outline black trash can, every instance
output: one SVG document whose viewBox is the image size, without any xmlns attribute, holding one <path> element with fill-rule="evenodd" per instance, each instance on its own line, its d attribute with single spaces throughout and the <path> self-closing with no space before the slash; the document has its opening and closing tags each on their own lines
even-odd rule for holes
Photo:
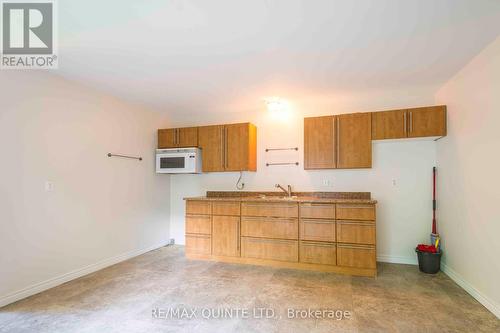
<svg viewBox="0 0 500 333">
<path fill-rule="evenodd" d="M 429 274 L 436 274 L 440 269 L 440 261 L 442 254 L 441 250 L 435 253 L 425 252 L 420 251 L 416 248 L 415 250 L 417 254 L 418 258 L 419 270 L 422 272 Z"/>
</svg>

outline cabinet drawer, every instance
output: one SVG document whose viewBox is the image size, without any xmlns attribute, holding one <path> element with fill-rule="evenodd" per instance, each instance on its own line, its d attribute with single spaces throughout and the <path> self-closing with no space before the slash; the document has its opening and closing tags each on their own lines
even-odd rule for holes
<svg viewBox="0 0 500 333">
<path fill-rule="evenodd" d="M 185 250 L 187 254 L 198 254 L 211 255 L 211 235 L 199 235 L 185 234 L 186 241 Z"/>
<path fill-rule="evenodd" d="M 211 215 L 186 215 L 186 221 L 185 232 L 191 234 L 204 234 L 208 235 L 211 234 Z"/>
<path fill-rule="evenodd" d="M 372 269 L 376 268 L 376 251 L 374 246 L 353 245 L 349 244 L 343 244 L 337 243 L 337 265 L 342 266 L 361 268 L 367 268 Z"/>
<path fill-rule="evenodd" d="M 335 204 L 323 204 L 305 203 L 301 203 L 300 206 L 300 218 L 316 218 L 335 219 Z"/>
<path fill-rule="evenodd" d="M 246 237 L 241 237 L 241 256 L 248 258 L 266 259 L 283 261 L 298 262 L 298 241 L 286 240 L 280 240 Z"/>
<path fill-rule="evenodd" d="M 375 211 L 375 205 L 355 205 L 337 204 L 336 209 L 336 219 L 357 220 L 369 220 L 374 221 L 376 216 Z"/>
<path fill-rule="evenodd" d="M 299 258 L 300 262 L 317 264 L 332 265 L 336 265 L 336 243 L 311 242 L 301 241 L 300 246 Z"/>
<path fill-rule="evenodd" d="M 241 216 L 250 216 L 273 217 L 298 217 L 298 204 L 294 203 L 271 203 L 249 202 L 243 202 L 241 205 Z"/>
<path fill-rule="evenodd" d="M 241 217 L 241 236 L 287 239 L 298 239 L 298 219 L 289 218 L 256 217 L 255 217 Z"/>
<path fill-rule="evenodd" d="M 375 223 L 371 222 L 367 222 L 345 221 L 337 220 L 337 242 L 349 243 L 362 244 L 374 245 L 376 241 L 376 234 Z"/>
<path fill-rule="evenodd" d="M 336 233 L 335 220 L 309 219 L 300 219 L 300 239 L 303 240 L 320 241 L 324 241 L 335 242 L 336 238 Z"/>
<path fill-rule="evenodd" d="M 211 213 L 211 202 L 209 201 L 197 201 L 189 200 L 187 201 L 186 202 L 186 214 L 195 214 L 210 215 Z"/>
<path fill-rule="evenodd" d="M 213 202 L 212 205 L 212 214 L 215 215 L 240 216 L 240 203 L 238 202 Z"/>
</svg>

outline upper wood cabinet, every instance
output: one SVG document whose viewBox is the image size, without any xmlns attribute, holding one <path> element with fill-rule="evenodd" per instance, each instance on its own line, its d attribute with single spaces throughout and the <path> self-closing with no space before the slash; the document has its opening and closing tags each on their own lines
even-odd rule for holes
<svg viewBox="0 0 500 333">
<path fill-rule="evenodd" d="M 337 168 L 347 169 L 352 168 L 370 168 L 372 164 L 371 121 L 371 117 L 370 113 L 357 113 L 353 114 L 345 114 L 336 116 L 337 150 Z"/>
<path fill-rule="evenodd" d="M 390 111 L 386 111 L 376 112 L 372 113 L 372 140 L 388 139 L 392 139 L 405 138 L 407 135 L 407 117 L 406 110 L 394 110 Z"/>
<path fill-rule="evenodd" d="M 256 128 L 253 124 L 247 123 L 238 124 L 220 125 L 199 127 L 198 133 L 199 135 L 199 146 L 202 150 L 202 168 L 204 172 L 229 171 L 256 171 Z"/>
<path fill-rule="evenodd" d="M 162 149 L 165 148 L 171 148 L 175 147 L 176 137 L 176 129 L 159 129 L 158 132 L 158 148 Z"/>
<path fill-rule="evenodd" d="M 447 131 L 446 120 L 446 106 L 435 106 L 431 107 L 427 107 L 408 109 L 408 137 L 416 137 L 439 136 L 446 136 Z"/>
<path fill-rule="evenodd" d="M 194 147 L 198 146 L 198 127 L 189 127 L 187 128 L 160 129 L 158 131 L 158 148 L 162 149 L 167 148 Z"/>
<path fill-rule="evenodd" d="M 322 117 L 304 118 L 304 169 L 327 169 L 336 168 L 336 145 L 335 120 L 334 116 L 326 116 Z"/>
<path fill-rule="evenodd" d="M 199 146 L 202 150 L 202 168 L 203 172 L 210 172 L 223 171 L 224 159 L 224 153 L 223 155 L 224 147 L 223 134 L 224 126 L 220 125 L 216 125 L 212 126 L 207 126 L 199 127 L 198 131 L 199 139 Z"/>
<path fill-rule="evenodd" d="M 244 123 L 240 124 L 232 124 L 224 126 L 225 150 L 225 171 L 256 171 L 256 127 L 249 123 Z"/>
<path fill-rule="evenodd" d="M 371 115 L 368 113 L 354 113 L 335 116 L 304 118 L 304 169 L 359 168 L 370 168 L 372 160 L 371 137 Z"/>
<path fill-rule="evenodd" d="M 436 106 L 396 110 L 376 112 L 372 112 L 372 140 L 393 139 L 419 137 L 446 136 L 446 106 L 441 106 Z"/>
</svg>

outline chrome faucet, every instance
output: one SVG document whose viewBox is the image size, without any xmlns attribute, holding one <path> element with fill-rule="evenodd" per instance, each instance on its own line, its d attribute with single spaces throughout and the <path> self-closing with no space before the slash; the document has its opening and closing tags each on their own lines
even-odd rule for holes
<svg viewBox="0 0 500 333">
<path fill-rule="evenodd" d="M 286 189 L 282 186 L 280 184 L 276 184 L 275 187 L 280 189 L 287 194 L 288 197 L 291 197 L 292 195 L 292 190 L 291 185 L 287 185 L 287 189 Z"/>
</svg>

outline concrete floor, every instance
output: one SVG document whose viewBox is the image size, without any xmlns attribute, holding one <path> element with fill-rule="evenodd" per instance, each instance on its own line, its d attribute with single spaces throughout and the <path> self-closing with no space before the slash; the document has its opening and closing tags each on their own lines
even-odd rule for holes
<svg viewBox="0 0 500 333">
<path fill-rule="evenodd" d="M 251 332 L 480 332 L 500 332 L 500 321 L 445 275 L 441 273 L 434 276 L 419 273 L 417 267 L 407 265 L 379 264 L 379 275 L 376 279 L 345 276 L 332 274 L 185 260 L 182 246 L 172 246 L 159 249 L 57 287 L 0 309 L 0 332 Z M 340 320 L 330 318 L 318 319 L 288 319 L 287 314 L 288 309 L 322 309 L 348 311 L 352 318 Z M 197 318 L 167 318 L 165 311 L 171 308 L 195 309 Z M 233 318 L 206 319 L 202 316 L 212 316 L 211 309 L 233 308 Z M 252 315 L 253 308 L 267 308 L 274 312 L 274 318 L 262 319 Z M 244 310 L 250 311 L 249 318 L 236 318 L 237 308 L 241 317 Z M 158 309 L 160 318 L 153 318 L 153 309 Z"/>
</svg>

